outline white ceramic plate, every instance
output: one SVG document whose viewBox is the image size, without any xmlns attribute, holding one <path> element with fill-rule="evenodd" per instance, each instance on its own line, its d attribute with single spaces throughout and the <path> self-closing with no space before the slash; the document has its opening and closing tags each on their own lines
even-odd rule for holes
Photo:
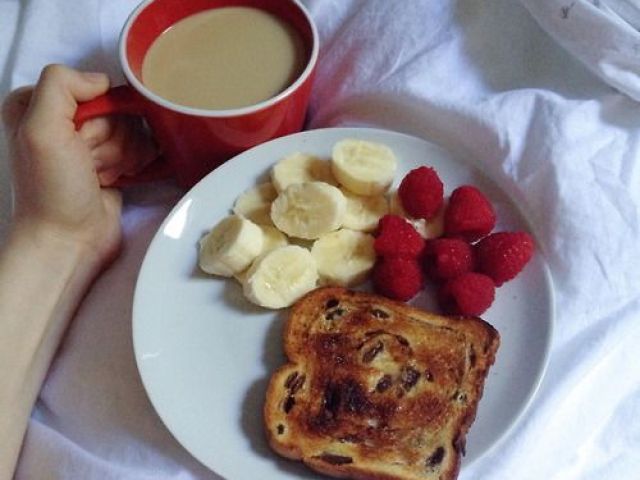
<svg viewBox="0 0 640 480">
<path fill-rule="evenodd" d="M 448 193 L 461 184 L 474 184 L 486 193 L 497 210 L 499 230 L 532 229 L 514 204 L 472 165 L 458 160 L 436 146 L 423 140 L 393 132 L 370 129 L 326 129 L 305 132 L 274 140 L 243 153 L 212 172 L 183 197 L 164 221 L 149 247 L 138 278 L 133 309 L 133 336 L 136 360 L 147 392 L 157 412 L 178 441 L 206 466 L 228 479 L 261 479 L 312 478 L 317 477 L 300 464 L 282 459 L 270 451 L 263 434 L 262 405 L 269 374 L 285 361 L 282 351 L 281 332 L 286 312 L 267 311 L 253 306 L 243 298 L 241 289 L 235 281 L 218 279 L 201 274 L 197 267 L 197 246 L 199 238 L 229 212 L 236 197 L 244 190 L 267 178 L 270 167 L 280 158 L 295 151 L 309 152 L 328 158 L 333 144 L 346 136 L 383 142 L 393 149 L 399 160 L 398 182 L 411 169 L 426 163 L 437 169 Z M 553 296 L 550 276 L 542 255 L 537 253 L 521 275 L 498 289 L 496 301 L 483 317 L 499 330 L 502 341 L 496 363 L 490 373 L 476 419 L 469 434 L 463 467 L 487 452 L 513 427 L 534 396 L 546 366 L 553 321 Z M 428 308 L 433 303 L 428 291 L 413 302 Z"/>
</svg>

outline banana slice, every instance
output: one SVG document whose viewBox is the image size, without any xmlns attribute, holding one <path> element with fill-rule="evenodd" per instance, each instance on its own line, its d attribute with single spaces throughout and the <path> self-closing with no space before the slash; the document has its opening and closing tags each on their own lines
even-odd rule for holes
<svg viewBox="0 0 640 480">
<path fill-rule="evenodd" d="M 324 235 L 314 242 L 311 252 L 316 262 L 321 283 L 331 285 L 351 287 L 356 286 L 364 282 L 374 265 L 376 258 L 374 247 L 374 237 L 366 233 L 346 229 L 342 229 Z"/>
<path fill-rule="evenodd" d="M 343 219 L 342 226 L 349 229 L 354 230 L 368 232 L 375 230 L 381 217 L 388 213 L 389 209 L 389 203 L 384 195 L 364 196 L 355 194 L 345 189 L 341 189 L 347 201 L 346 213 Z"/>
<path fill-rule="evenodd" d="M 279 247 L 285 246 L 289 244 L 287 237 L 279 230 L 273 226 L 269 225 L 259 225 L 262 231 L 263 235 L 263 247 L 261 253 L 262 254 L 266 253 Z"/>
<path fill-rule="evenodd" d="M 271 218 L 277 229 L 290 236 L 305 239 L 315 239 L 326 233 L 337 229 L 341 226 L 346 210 L 346 199 L 338 188 L 323 182 L 306 182 L 292 184 L 279 194 L 271 207 Z"/>
<path fill-rule="evenodd" d="M 237 198 L 233 207 L 233 212 L 238 215 L 241 215 L 259 225 L 272 225 L 270 214 L 270 210 L 271 204 L 277 196 L 277 191 L 271 182 L 265 182 L 245 191 Z"/>
<path fill-rule="evenodd" d="M 249 272 L 250 267 L 246 269 L 233 275 L 233 276 L 239 283 L 239 284 L 243 286 L 246 281 L 248 270 Z"/>
<path fill-rule="evenodd" d="M 290 306 L 302 296 L 315 288 L 318 280 L 318 272 L 314 258 L 309 251 L 301 247 L 293 245 L 289 245 L 272 250 L 256 259 L 244 277 L 243 290 L 245 297 L 253 303 L 268 308 L 278 309 Z"/>
<path fill-rule="evenodd" d="M 312 155 L 296 152 L 282 159 L 272 168 L 271 175 L 273 184 L 278 192 L 283 192 L 290 184 L 316 181 L 320 181 L 334 185 L 338 184 L 332 174 L 330 162 L 326 160 Z"/>
<path fill-rule="evenodd" d="M 260 253 L 263 247 L 263 233 L 259 226 L 247 219 L 237 215 L 231 215 L 223 219 L 207 234 L 200 240 L 199 265 L 202 270 L 208 273 L 228 277 L 245 270 Z"/>
<path fill-rule="evenodd" d="M 263 237 L 263 246 L 260 255 L 262 255 L 272 250 L 289 244 L 287 237 L 275 227 L 271 225 L 258 225 L 262 231 Z M 240 272 L 234 274 L 234 278 L 242 285 L 245 281 L 248 268 Z"/>
<path fill-rule="evenodd" d="M 353 139 L 346 139 L 336 143 L 333 148 L 331 167 L 332 171 L 338 182 L 352 192 L 361 195 L 374 195 L 381 194 L 387 191 L 393 181 L 397 166 L 397 160 L 392 150 L 383 144 Z"/>
<path fill-rule="evenodd" d="M 425 239 L 432 239 L 442 236 L 444 232 L 444 211 L 445 209 L 444 204 L 433 219 L 427 221 L 424 219 L 417 219 L 408 214 L 403 207 L 400 199 L 397 190 L 390 194 L 390 198 L 389 202 L 390 206 L 390 213 L 401 216 L 411 223 L 420 235 Z"/>
</svg>

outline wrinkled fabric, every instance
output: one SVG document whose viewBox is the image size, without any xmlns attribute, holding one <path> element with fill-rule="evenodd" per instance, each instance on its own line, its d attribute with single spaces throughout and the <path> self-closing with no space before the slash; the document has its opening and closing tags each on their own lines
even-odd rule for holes
<svg viewBox="0 0 640 480">
<path fill-rule="evenodd" d="M 640 4 L 635 0 L 520 0 L 545 30 L 561 45 L 578 59 L 595 74 L 614 87 L 635 99 L 640 101 L 640 63 L 638 59 L 640 52 L 640 33 L 637 29 L 640 25 Z"/>
<path fill-rule="evenodd" d="M 640 370 L 636 352 L 640 339 L 640 165 L 640 103 L 638 33 L 599 1 L 475 0 L 308 0 L 304 2 L 317 22 L 322 45 L 307 127 L 376 126 L 422 137 L 479 166 L 525 211 L 552 272 L 555 292 L 556 322 L 548 371 L 530 409 L 498 447 L 461 471 L 460 479 L 588 480 L 637 478 L 640 467 Z M 157 226 L 183 193 L 168 183 L 127 191 L 123 221 L 126 237 L 124 255 L 99 279 L 83 303 L 52 366 L 31 419 L 16 479 L 217 479 L 178 445 L 153 411 L 136 371 L 131 338 L 131 303 L 138 267 Z M 0 28 L 14 28 L 3 75 L 7 89 L 34 82 L 45 63 L 57 62 L 109 73 L 114 84 L 122 81 L 116 54 L 118 31 L 136 2 L 26 0 L 12 15 L 0 16 Z"/>
</svg>

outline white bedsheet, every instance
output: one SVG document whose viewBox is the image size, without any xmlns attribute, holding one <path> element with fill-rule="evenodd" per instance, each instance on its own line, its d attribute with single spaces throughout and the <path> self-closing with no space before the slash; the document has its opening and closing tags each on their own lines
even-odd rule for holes
<svg viewBox="0 0 640 480">
<path fill-rule="evenodd" d="M 349 125 L 369 125 L 401 131 L 428 139 L 461 156 L 469 157 L 529 212 L 540 246 L 550 265 L 555 285 L 557 320 L 548 373 L 530 410 L 499 448 L 462 471 L 460 479 L 595 480 L 640 478 L 640 365 L 636 348 L 640 343 L 640 106 L 634 99 L 640 99 L 640 35 L 597 0 L 491 0 L 305 0 L 319 27 L 322 44 L 318 75 L 311 104 L 309 128 Z M 218 478 L 183 451 L 164 427 L 147 399 L 135 367 L 131 341 L 131 302 L 137 271 L 150 237 L 181 192 L 169 185 L 128 191 L 123 221 L 127 237 L 123 255 L 96 284 L 81 307 L 48 376 L 30 423 L 16 479 L 203 479 Z M 4 90 L 35 81 L 42 66 L 52 62 L 108 72 L 115 84 L 121 81 L 115 53 L 118 31 L 136 1 L 0 0 L 0 85 Z M 0 162 L 0 227 L 7 222 L 6 153 Z"/>
</svg>

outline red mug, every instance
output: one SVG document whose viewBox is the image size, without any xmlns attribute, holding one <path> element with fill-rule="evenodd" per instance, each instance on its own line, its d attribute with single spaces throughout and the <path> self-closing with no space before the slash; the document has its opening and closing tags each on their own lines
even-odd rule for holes
<svg viewBox="0 0 640 480">
<path fill-rule="evenodd" d="M 171 177 L 182 187 L 189 188 L 220 164 L 244 150 L 274 138 L 302 130 L 310 95 L 319 49 L 317 29 L 306 9 L 296 0 L 144 0 L 130 15 L 122 30 L 119 43 L 119 59 L 128 85 L 112 88 L 106 94 L 79 105 L 75 119 L 78 125 L 91 118 L 112 114 L 130 114 L 143 116 L 162 152 L 162 158 L 154 162 L 142 172 L 122 183 L 137 183 Z M 282 92 L 267 100 L 248 107 L 224 110 L 212 110 L 188 107 L 173 103 L 150 91 L 142 82 L 142 64 L 146 53 L 155 39 L 178 21 L 190 15 L 207 10 L 228 6 L 244 6 L 262 9 L 284 20 L 298 32 L 305 46 L 306 64 L 301 74 Z"/>
</svg>

